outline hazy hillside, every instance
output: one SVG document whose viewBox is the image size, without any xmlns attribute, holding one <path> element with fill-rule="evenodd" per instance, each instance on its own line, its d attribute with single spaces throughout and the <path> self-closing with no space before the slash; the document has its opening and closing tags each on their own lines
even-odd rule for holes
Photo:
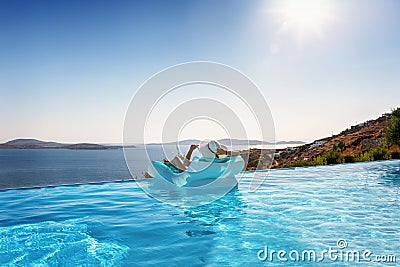
<svg viewBox="0 0 400 267">
<path fill-rule="evenodd" d="M 250 140 L 234 139 L 230 139 L 226 138 L 224 139 L 220 139 L 219 142 L 225 145 L 241 146 L 248 145 L 252 146 L 263 145 L 269 145 L 274 143 L 264 141 L 256 140 Z M 203 141 L 202 140 L 194 139 L 187 139 L 189 140 L 184 140 L 179 142 L 180 145 L 185 145 L 198 144 Z M 274 144 L 286 144 L 290 145 L 295 144 L 303 144 L 306 142 L 300 141 L 279 141 Z M 162 145 L 160 144 L 169 145 L 175 145 L 178 143 L 176 142 L 169 142 L 165 143 L 152 143 L 147 145 Z"/>
<path fill-rule="evenodd" d="M 35 139 L 15 139 L 2 144 L 0 144 L 0 148 L 7 149 L 5 148 L 14 149 L 47 149 L 84 149 L 117 149 L 122 147 L 120 146 L 107 146 L 95 144 L 88 143 L 72 144 L 66 144 L 54 142 L 48 142 Z"/>
<path fill-rule="evenodd" d="M 9 146 L 32 146 L 51 147 L 57 147 L 65 145 L 66 144 L 63 144 L 55 142 L 48 142 L 42 141 L 35 139 L 14 139 L 16 140 L 12 140 L 5 143 L 2 145 Z"/>
</svg>

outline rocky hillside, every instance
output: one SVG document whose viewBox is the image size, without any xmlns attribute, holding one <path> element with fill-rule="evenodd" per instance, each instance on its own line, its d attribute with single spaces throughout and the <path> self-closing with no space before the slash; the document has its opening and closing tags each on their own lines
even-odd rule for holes
<svg viewBox="0 0 400 267">
<path fill-rule="evenodd" d="M 294 162 L 308 161 L 329 152 L 329 151 L 338 150 L 343 155 L 356 156 L 366 152 L 374 148 L 378 148 L 384 146 L 385 126 L 390 117 L 390 114 L 384 114 L 377 119 L 364 122 L 347 129 L 336 135 L 318 140 L 295 148 L 289 148 L 281 150 L 277 150 L 275 154 L 275 159 L 272 168 L 278 168 L 291 167 Z M 399 151 L 399 146 L 392 146 L 387 149 L 390 151 Z"/>
</svg>

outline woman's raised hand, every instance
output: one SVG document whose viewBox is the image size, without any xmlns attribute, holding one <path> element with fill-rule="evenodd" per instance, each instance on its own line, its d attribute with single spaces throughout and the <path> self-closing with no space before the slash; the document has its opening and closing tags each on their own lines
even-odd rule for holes
<svg viewBox="0 0 400 267">
<path fill-rule="evenodd" d="M 192 151 L 199 147 L 199 145 L 197 144 L 193 144 L 190 146 L 190 150 L 192 150 Z"/>
</svg>

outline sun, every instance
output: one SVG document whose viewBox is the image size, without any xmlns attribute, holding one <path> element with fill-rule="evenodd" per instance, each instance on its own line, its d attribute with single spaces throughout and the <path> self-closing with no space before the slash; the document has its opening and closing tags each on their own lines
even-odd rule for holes
<svg viewBox="0 0 400 267">
<path fill-rule="evenodd" d="M 325 20 L 328 13 L 327 7 L 327 2 L 322 0 L 287 0 L 283 2 L 285 6 L 282 9 L 283 16 L 287 23 L 295 24 L 301 27 L 316 27 Z"/>
<path fill-rule="evenodd" d="M 321 37 L 324 25 L 331 17 L 330 14 L 331 8 L 328 0 L 281 0 L 276 2 L 277 4 L 272 10 L 278 17 L 281 23 L 281 27 L 280 31 L 284 31 L 289 30 L 297 32 L 298 36 L 303 39 L 304 35 L 316 34 Z"/>
</svg>

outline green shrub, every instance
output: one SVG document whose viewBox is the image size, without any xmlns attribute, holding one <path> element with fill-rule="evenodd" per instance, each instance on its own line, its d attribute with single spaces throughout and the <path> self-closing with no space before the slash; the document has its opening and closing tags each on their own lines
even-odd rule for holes
<svg viewBox="0 0 400 267">
<path fill-rule="evenodd" d="M 323 154 L 323 155 L 304 161 L 299 160 L 291 162 L 290 165 L 292 167 L 315 166 L 331 164 L 349 163 L 358 162 L 365 162 L 377 160 L 400 159 L 400 152 L 391 152 L 387 149 L 383 147 L 378 147 L 380 148 L 375 148 L 356 156 L 350 155 L 343 155 L 339 150 L 333 150 Z"/>
<path fill-rule="evenodd" d="M 294 167 L 301 167 L 305 166 L 305 161 L 295 161 L 289 164 L 291 165 L 289 166 Z"/>
<path fill-rule="evenodd" d="M 351 155 L 345 155 L 343 158 L 345 163 L 354 163 L 355 161 L 355 157 Z"/>
<path fill-rule="evenodd" d="M 357 162 L 363 162 L 372 161 L 374 160 L 373 157 L 372 153 L 368 152 L 364 152 L 366 153 L 363 153 L 356 157 L 355 160 Z"/>
<path fill-rule="evenodd" d="M 341 140 L 338 144 L 338 148 L 342 151 L 343 151 L 345 147 L 345 143 L 342 141 Z"/>
<path fill-rule="evenodd" d="M 395 108 L 397 109 L 393 109 L 391 114 L 392 116 L 400 118 L 400 108 Z"/>
<path fill-rule="evenodd" d="M 340 152 L 336 150 L 333 150 L 329 152 L 324 154 L 323 157 L 324 155 L 327 164 L 338 164 L 343 163 L 343 156 Z"/>
<path fill-rule="evenodd" d="M 400 152 L 398 151 L 393 151 L 395 152 L 391 152 L 391 158 L 394 159 L 400 159 Z"/>
<path fill-rule="evenodd" d="M 374 148 L 369 151 L 372 155 L 373 159 L 371 160 L 385 160 L 390 159 L 390 155 L 391 156 L 389 152 L 386 148 Z"/>
<path fill-rule="evenodd" d="M 296 167 L 313 166 L 326 165 L 327 163 L 327 162 L 324 156 L 319 156 L 310 160 L 302 161 L 295 161 L 290 164 L 291 167 Z"/>
<path fill-rule="evenodd" d="M 386 125 L 386 141 L 387 141 L 389 145 L 394 144 L 400 145 L 400 108 L 396 108 L 398 109 L 393 110 L 391 116 Z"/>
<path fill-rule="evenodd" d="M 326 158 L 322 156 L 318 156 L 318 157 L 312 160 L 313 164 L 316 165 L 326 165 L 327 163 Z"/>
</svg>

